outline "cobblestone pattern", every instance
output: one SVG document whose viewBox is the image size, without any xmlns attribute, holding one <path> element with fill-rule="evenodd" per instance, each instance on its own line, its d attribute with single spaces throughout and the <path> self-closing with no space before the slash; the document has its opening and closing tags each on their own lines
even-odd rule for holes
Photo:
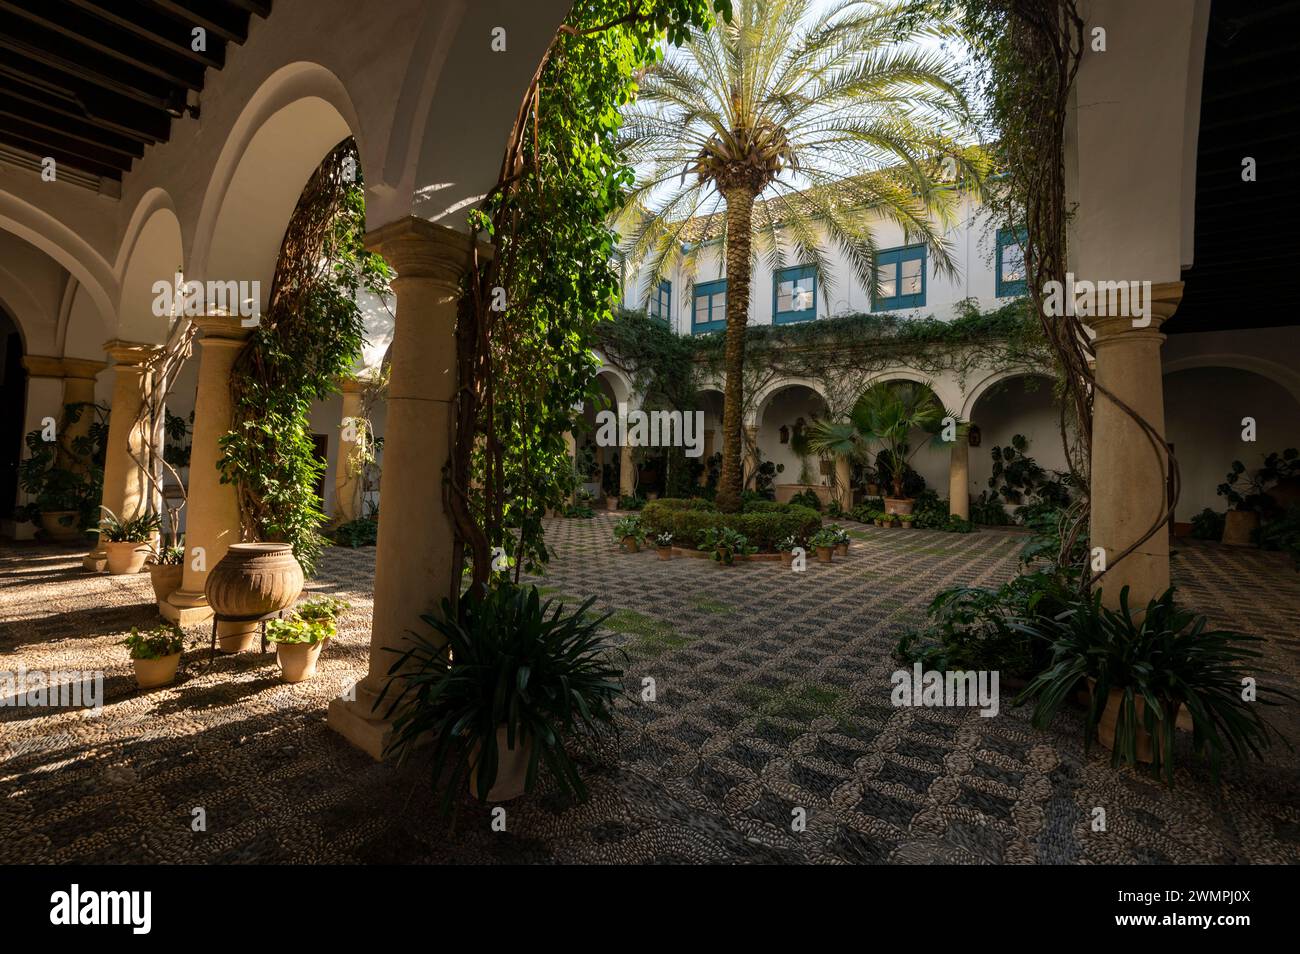
<svg viewBox="0 0 1300 954">
<path fill-rule="evenodd" d="M 1275 746 L 1266 763 L 1227 768 L 1217 789 L 1201 765 L 1183 763 L 1172 791 L 1143 773 L 1110 769 L 1105 752 L 1082 753 L 1080 713 L 1064 713 L 1049 733 L 1033 730 L 1005 686 L 999 715 L 982 719 L 975 710 L 894 708 L 890 703 L 891 649 L 939 588 L 956 583 L 996 583 L 1012 575 L 1022 536 L 1000 530 L 964 535 L 858 527 L 849 557 L 796 574 L 773 562 L 720 567 L 707 561 L 621 553 L 611 541 L 611 516 L 551 522 L 548 536 L 558 555 L 539 585 L 564 600 L 594 596 L 629 659 L 617 746 L 583 757 L 592 799 L 573 806 L 545 790 L 507 806 L 506 832 L 492 831 L 487 810 L 466 802 L 452 831 L 435 811 L 426 764 L 376 765 L 325 728 L 324 707 L 365 672 L 375 550 L 329 550 L 311 587 L 353 603 L 313 681 L 282 685 L 272 656 L 219 657 L 207 672 L 207 627 L 197 630 L 179 682 L 156 692 L 137 692 L 121 638 L 131 626 L 157 622 L 149 579 L 87 575 L 73 551 L 21 546 L 0 550 L 0 670 L 104 670 L 104 712 L 0 707 L 0 862 L 256 862 L 1165 863 L 1300 862 L 1300 774 L 1296 754 Z M 1269 637 L 1263 682 L 1300 694 L 1300 577 L 1282 556 L 1196 543 L 1180 543 L 1173 568 L 1183 598 L 1215 621 Z M 1294 705 L 1274 717 L 1294 745 L 1300 739 Z M 1107 831 L 1091 830 L 1094 807 L 1106 808 Z M 639 702 L 646 677 L 654 679 L 656 702 Z M 791 830 L 798 808 L 806 818 L 806 831 Z M 207 830 L 193 830 L 201 807 Z"/>
</svg>

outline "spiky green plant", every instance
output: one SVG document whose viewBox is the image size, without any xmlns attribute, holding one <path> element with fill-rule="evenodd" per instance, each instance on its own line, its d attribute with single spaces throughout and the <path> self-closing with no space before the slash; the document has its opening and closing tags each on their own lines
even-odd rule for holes
<svg viewBox="0 0 1300 954">
<path fill-rule="evenodd" d="M 617 224 L 630 263 L 649 266 L 645 298 L 679 268 L 693 285 L 701 243 L 719 238 L 724 245 L 727 285 L 723 459 L 716 502 L 724 512 L 740 509 L 744 347 L 753 260 L 761 251 L 772 268 L 809 264 L 827 304 L 834 286 L 829 250 L 838 249 L 863 287 L 877 292 L 875 231 L 883 221 L 901 225 L 911 242 L 923 242 L 937 271 L 955 275 L 956 264 L 944 237 L 960 194 L 949 178 L 976 184 L 985 172 L 983 153 L 958 141 L 968 123 L 968 109 L 952 58 L 917 46 L 918 39 L 950 35 L 946 24 L 901 19 L 904 4 L 871 0 L 846 0 L 815 17 L 811 0 L 736 0 L 732 20 L 709 31 L 696 31 L 643 74 L 635 102 L 624 111 L 624 145 L 640 173 Z"/>
</svg>

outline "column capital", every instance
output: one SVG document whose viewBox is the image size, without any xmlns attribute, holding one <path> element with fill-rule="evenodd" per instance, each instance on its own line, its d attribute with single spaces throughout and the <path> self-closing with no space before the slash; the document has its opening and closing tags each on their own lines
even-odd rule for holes
<svg viewBox="0 0 1300 954">
<path fill-rule="evenodd" d="M 398 273 L 398 280 L 411 278 L 426 279 L 456 288 L 469 268 L 471 248 L 475 241 L 471 236 L 421 218 L 408 216 L 368 232 L 363 239 L 368 250 L 381 254 Z M 479 258 L 490 258 L 493 250 L 489 244 L 477 242 Z"/>
<path fill-rule="evenodd" d="M 240 317 L 218 313 L 195 317 L 193 320 L 202 332 L 200 340 L 204 346 L 215 345 L 234 347 L 241 346 L 252 334 L 255 328 L 243 326 Z"/>
<path fill-rule="evenodd" d="M 161 350 L 159 346 L 119 339 L 114 339 L 104 343 L 103 349 L 114 361 L 117 367 L 132 366 L 136 368 L 142 368 L 155 358 Z"/>
<path fill-rule="evenodd" d="M 362 393 L 371 382 L 363 377 L 345 377 L 341 376 L 336 379 L 336 386 L 341 393 L 346 395 Z"/>
<path fill-rule="evenodd" d="M 38 355 L 27 355 L 22 358 L 22 364 L 30 377 L 59 378 L 94 379 L 98 373 L 107 367 L 107 363 L 83 359 Z"/>
<path fill-rule="evenodd" d="M 1148 303 L 1150 314 L 1149 324 L 1135 325 L 1132 316 L 1102 316 L 1088 317 L 1082 320 L 1096 332 L 1096 344 L 1107 343 L 1121 336 L 1125 336 L 1125 340 L 1134 341 L 1150 337 L 1163 341 L 1164 337 L 1159 328 L 1176 312 L 1183 294 L 1184 282 L 1152 283 Z"/>
</svg>

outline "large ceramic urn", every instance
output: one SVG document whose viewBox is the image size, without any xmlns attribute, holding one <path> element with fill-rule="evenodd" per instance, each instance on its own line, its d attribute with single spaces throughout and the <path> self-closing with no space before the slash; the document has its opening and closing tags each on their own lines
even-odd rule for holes
<svg viewBox="0 0 1300 954">
<path fill-rule="evenodd" d="M 303 570 L 293 555 L 291 545 L 286 543 L 238 543 L 230 546 L 226 553 L 208 575 L 204 593 L 217 616 L 233 619 L 251 620 L 270 615 L 294 605 L 304 583 Z"/>
</svg>

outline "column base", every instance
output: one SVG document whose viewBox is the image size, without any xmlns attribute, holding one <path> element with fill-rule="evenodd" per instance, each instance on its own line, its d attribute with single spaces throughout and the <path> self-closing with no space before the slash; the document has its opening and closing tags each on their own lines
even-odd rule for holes
<svg viewBox="0 0 1300 954">
<path fill-rule="evenodd" d="M 102 552 L 92 551 L 82 558 L 82 562 L 83 568 L 88 571 L 97 572 L 103 572 L 107 569 L 106 555 Z"/>
<path fill-rule="evenodd" d="M 341 735 L 352 744 L 363 751 L 376 761 L 382 761 L 385 750 L 392 736 L 392 722 L 376 717 L 368 703 L 337 698 L 328 703 L 327 724 L 330 729 Z"/>
<path fill-rule="evenodd" d="M 182 627 L 199 624 L 210 620 L 214 614 L 205 597 L 200 596 L 197 601 L 180 593 L 175 593 L 167 600 L 160 603 L 159 610 L 163 618 Z"/>
</svg>

